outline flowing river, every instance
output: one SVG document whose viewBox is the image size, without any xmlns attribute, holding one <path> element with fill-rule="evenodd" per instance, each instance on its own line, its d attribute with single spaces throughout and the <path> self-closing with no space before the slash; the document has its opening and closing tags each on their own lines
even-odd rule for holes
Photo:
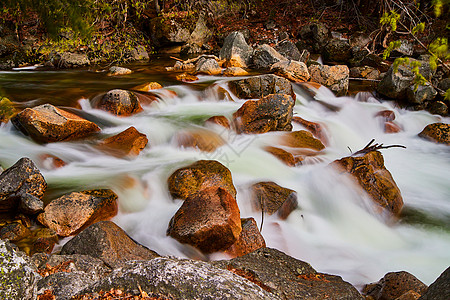
<svg viewBox="0 0 450 300">
<path fill-rule="evenodd" d="M 382 102 L 364 93 L 351 97 L 335 97 L 327 88 L 320 88 L 314 97 L 295 85 L 297 97 L 294 114 L 326 126 L 329 144 L 320 155 L 307 159 L 302 166 L 289 167 L 262 149 L 268 145 L 273 145 L 281 133 L 274 132 L 258 135 L 238 135 L 221 127 L 206 127 L 219 134 L 227 143 L 210 154 L 191 148 L 178 148 L 174 136 L 180 131 L 205 128 L 204 121 L 212 116 L 221 115 L 229 117 L 243 104 L 244 100 L 224 101 L 220 99 L 219 87 L 226 88 L 226 81 L 231 78 L 203 76 L 197 82 L 181 84 L 163 70 L 160 64 L 132 65 L 135 73 L 119 78 L 107 77 L 106 73 L 86 70 L 55 71 L 21 70 L 0 72 L 0 86 L 9 98 L 24 107 L 48 103 L 69 108 L 100 126 L 104 137 L 119 133 L 131 126 L 148 136 L 149 143 L 137 158 L 116 158 L 98 150 L 93 139 L 39 145 L 17 131 L 10 123 L 0 126 L 0 164 L 5 168 L 15 163 L 20 157 L 28 156 L 37 163 L 48 183 L 47 201 L 70 191 L 79 191 L 94 188 L 110 188 L 119 195 L 119 214 L 112 219 L 138 242 L 161 254 L 197 258 L 202 256 L 165 235 L 170 219 L 181 205 L 181 201 L 171 199 L 167 189 L 167 179 L 174 170 L 201 159 L 214 159 L 228 167 L 232 173 L 234 183 L 238 191 L 237 198 L 242 217 L 254 217 L 260 227 L 262 219 L 261 213 L 254 211 L 249 201 L 248 186 L 259 181 L 271 181 L 297 192 L 299 207 L 284 221 L 275 216 L 264 216 L 262 232 L 268 247 L 276 248 L 296 258 L 309 262 L 317 271 L 339 275 L 359 288 L 364 284 L 379 280 L 386 272 L 406 270 L 428 284 L 435 280 L 450 264 L 450 147 L 422 140 L 417 135 L 427 124 L 437 122 L 450 123 L 450 119 L 432 115 L 423 111 L 415 112 L 397 108 L 393 102 Z M 327 165 L 332 162 L 364 147 L 372 139 L 385 145 L 404 145 L 407 149 L 393 148 L 382 150 L 386 165 L 400 189 L 405 203 L 404 216 L 399 222 L 392 222 L 367 209 L 366 198 L 352 183 L 339 179 Z M 89 98 L 114 88 L 128 88 L 156 80 L 165 87 L 155 92 L 161 100 L 144 107 L 144 111 L 131 117 L 118 117 L 90 107 Z M 401 132 L 393 134 L 384 133 L 383 123 L 373 115 L 385 109 L 395 111 L 395 122 L 403 128 Z M 42 157 L 47 153 L 65 160 L 67 165 L 61 168 L 52 168 Z M 211 259 L 224 258 L 223 254 L 213 254 Z M 303 129 L 299 124 L 293 123 L 295 131 Z M 59 247 L 66 241 L 61 239 Z"/>
</svg>

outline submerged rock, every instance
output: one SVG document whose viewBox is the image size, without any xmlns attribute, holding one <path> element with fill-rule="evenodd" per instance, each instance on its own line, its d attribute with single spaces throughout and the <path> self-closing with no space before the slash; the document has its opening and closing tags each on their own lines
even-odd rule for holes
<svg viewBox="0 0 450 300">
<path fill-rule="evenodd" d="M 111 66 L 107 75 L 110 76 L 114 76 L 127 75 L 132 73 L 132 70 L 131 70 L 127 68 L 116 66 Z"/>
<path fill-rule="evenodd" d="M 69 193 L 51 201 L 45 208 L 44 212 L 37 216 L 38 221 L 45 226 L 54 230 L 60 236 L 68 236 L 73 235 L 90 225 L 98 221 L 107 220 L 116 215 L 118 210 L 117 199 L 117 195 L 110 190 L 88 190 L 90 191 L 75 192 Z"/>
<path fill-rule="evenodd" d="M 11 167 L 3 171 L 0 175 L 0 212 L 9 211 L 16 208 L 22 201 L 22 197 L 26 203 L 28 198 L 35 197 L 41 200 L 47 187 L 47 184 L 43 176 L 30 158 L 21 158 Z"/>
<path fill-rule="evenodd" d="M 280 298 L 265 291 L 258 286 L 243 278 L 226 270 L 219 269 L 205 262 L 188 260 L 183 260 L 166 257 L 162 257 L 153 259 L 149 261 L 135 261 L 127 263 L 124 267 L 114 270 L 112 274 L 87 288 L 77 294 L 78 296 L 86 295 L 89 299 L 93 297 L 92 293 L 97 293 L 101 291 L 108 291 L 112 289 L 119 289 L 127 293 L 138 294 L 141 290 L 154 297 L 161 297 L 165 299 L 244 299 L 248 300 L 253 299 L 267 299 L 275 300 Z"/>
<path fill-rule="evenodd" d="M 245 99 L 258 99 L 264 96 L 272 94 L 286 94 L 291 96 L 295 100 L 295 94 L 293 90 L 292 85 L 290 81 L 282 77 L 271 74 L 267 74 L 265 75 L 253 76 L 249 78 L 237 80 L 230 81 L 228 85 L 230 89 L 237 97 Z"/>
<path fill-rule="evenodd" d="M 338 172 L 350 174 L 358 182 L 361 187 L 372 199 L 379 207 L 395 215 L 399 215 L 403 206 L 403 200 L 400 191 L 390 173 L 384 166 L 384 160 L 382 154 L 378 151 L 372 151 L 361 156 L 350 156 L 334 161 L 331 165 L 337 168 Z"/>
<path fill-rule="evenodd" d="M 261 98 L 260 100 L 247 100 L 233 115 L 233 120 L 237 133 L 263 133 L 271 131 L 288 131 L 292 130 L 292 126 L 291 122 L 293 113 L 294 101 L 290 95 L 272 94 Z"/>
<path fill-rule="evenodd" d="M 363 289 L 363 294 L 370 297 L 375 300 L 393 300 L 397 299 L 407 293 L 411 291 L 415 292 L 420 296 L 427 290 L 427 286 L 413 275 L 404 271 L 399 272 L 391 272 L 386 274 L 379 282 L 366 285 Z"/>
<path fill-rule="evenodd" d="M 36 299 L 37 291 L 37 282 L 40 278 L 29 258 L 22 252 L 17 251 L 10 243 L 0 239 L 0 266 L 1 270 L 0 275 L 0 299 L 11 300 L 24 299 L 22 300 Z"/>
<path fill-rule="evenodd" d="M 231 173 L 226 167 L 217 161 L 211 160 L 200 160 L 188 166 L 176 170 L 168 179 L 168 185 L 169 191 L 173 198 L 186 199 L 189 195 L 194 194 L 203 189 L 211 187 L 220 187 L 226 189 L 235 199 L 236 195 L 236 190 L 233 184 Z"/>
<path fill-rule="evenodd" d="M 202 129 L 192 129 L 190 130 L 184 130 L 176 134 L 174 138 L 176 143 L 180 147 L 190 147 L 199 149 L 200 151 L 211 152 L 215 151 L 219 147 L 223 146 L 225 143 L 221 136 L 213 131 Z"/>
<path fill-rule="evenodd" d="M 68 141 L 83 138 L 101 130 L 96 124 L 73 114 L 48 104 L 44 104 L 33 108 L 26 108 L 15 117 L 12 120 L 14 126 L 37 142 L 46 143 L 64 141 Z"/>
<path fill-rule="evenodd" d="M 353 299 L 364 299 L 352 285 L 342 280 L 342 277 L 317 272 L 307 263 L 291 257 L 275 249 L 267 248 L 261 248 L 251 253 L 234 259 L 212 262 L 212 265 L 228 270 L 249 280 L 259 286 L 263 289 L 273 294 L 273 297 L 278 297 L 282 299 Z"/>
<path fill-rule="evenodd" d="M 139 244 L 132 239 L 118 226 L 112 222 L 108 221 L 100 221 L 88 227 L 72 239 L 65 244 L 61 250 L 61 255 L 70 255 L 75 254 L 88 255 L 102 260 L 108 267 L 115 268 L 120 266 L 125 262 L 131 260 L 148 260 L 159 256 L 157 253 Z"/>
<path fill-rule="evenodd" d="M 428 140 L 432 141 L 436 143 L 440 143 L 448 145 L 450 145 L 450 124 L 442 123 L 434 123 L 426 126 L 419 134 L 419 136 Z"/>
<path fill-rule="evenodd" d="M 294 190 L 282 187 L 277 184 L 273 182 L 259 182 L 251 185 L 252 197 L 252 205 L 254 209 L 258 211 L 262 211 L 270 215 L 277 213 L 281 219 L 286 219 L 292 211 L 298 207 L 297 194 Z"/>
<path fill-rule="evenodd" d="M 187 197 L 183 204 L 170 221 L 167 234 L 182 243 L 185 243 L 193 246 L 205 253 L 209 253 L 225 249 L 231 246 L 238 238 L 241 232 L 240 212 L 235 199 L 229 192 L 222 188 L 218 187 L 203 188 L 198 192 Z"/>
</svg>

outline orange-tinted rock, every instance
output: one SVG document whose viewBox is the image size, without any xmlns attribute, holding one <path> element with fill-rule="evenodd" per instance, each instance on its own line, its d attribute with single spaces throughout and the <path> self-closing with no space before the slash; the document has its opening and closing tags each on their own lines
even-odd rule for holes
<svg viewBox="0 0 450 300">
<path fill-rule="evenodd" d="M 386 274 L 379 282 L 366 285 L 363 289 L 363 294 L 368 296 L 375 300 L 392 300 L 397 299 L 407 293 L 412 291 L 420 295 L 424 294 L 427 289 L 427 286 L 413 275 L 409 273 L 404 271 L 398 272 L 391 272 Z"/>
<path fill-rule="evenodd" d="M 218 100 L 223 101 L 234 101 L 229 92 L 225 89 L 221 87 L 219 87 L 218 86 L 217 91 Z"/>
<path fill-rule="evenodd" d="M 226 249 L 236 242 L 241 232 L 241 224 L 239 208 L 235 199 L 227 190 L 219 187 L 210 187 L 201 190 L 197 193 L 190 195 L 183 203 L 183 204 L 170 221 L 167 234 L 180 242 L 191 245 L 199 249 L 203 252 L 208 253 Z"/>
<path fill-rule="evenodd" d="M 258 249 L 266 247 L 266 243 L 257 226 L 256 221 L 252 218 L 241 219 L 241 224 L 242 230 L 237 241 L 230 247 L 224 252 L 228 254 L 233 257 L 243 256 L 244 255 L 252 252 Z"/>
<path fill-rule="evenodd" d="M 36 253 L 40 253 L 42 252 L 47 253 L 51 253 L 55 245 L 58 241 L 58 237 L 54 230 L 47 228 L 36 228 L 31 231 L 31 233 L 24 238 L 14 243 L 19 247 L 19 249 L 31 256 Z"/>
<path fill-rule="evenodd" d="M 101 130 L 96 124 L 95 124 L 76 115 L 57 108 L 49 104 L 45 104 L 32 108 L 26 108 L 13 119 L 13 124 L 20 130 L 31 137 L 34 141 L 45 143 L 63 141 L 68 141 L 83 138 Z"/>
<path fill-rule="evenodd" d="M 225 116 L 213 116 L 206 120 L 205 123 L 207 123 L 216 124 L 221 126 L 227 129 L 229 129 L 231 128 L 230 124 L 228 120 Z"/>
<path fill-rule="evenodd" d="M 233 115 L 233 120 L 237 133 L 263 133 L 271 131 L 289 131 L 293 128 L 291 122 L 293 113 L 294 101 L 290 95 L 272 94 L 262 98 L 259 100 L 247 100 Z"/>
<path fill-rule="evenodd" d="M 116 76 L 127 75 L 133 73 L 133 71 L 127 68 L 115 66 L 111 66 L 107 75 L 110 76 Z"/>
<path fill-rule="evenodd" d="M 196 62 L 195 69 L 195 73 L 198 74 L 213 75 L 217 75 L 222 73 L 222 69 L 220 67 L 218 63 L 215 59 L 201 58 Z"/>
<path fill-rule="evenodd" d="M 146 135 L 139 132 L 137 130 L 135 127 L 131 127 L 118 134 L 108 138 L 102 141 L 99 145 L 100 149 L 104 150 L 118 157 L 129 156 L 137 156 L 144 149 L 148 142 Z"/>
<path fill-rule="evenodd" d="M 311 81 L 321 84 L 327 87 L 333 91 L 337 96 L 342 96 L 346 94 L 348 89 L 349 81 L 349 68 L 345 65 L 328 66 L 326 65 L 310 65 L 309 70 L 311 77 Z"/>
<path fill-rule="evenodd" d="M 187 147 L 196 148 L 202 151 L 209 152 L 213 152 L 219 147 L 224 146 L 225 142 L 218 134 L 212 131 L 207 130 L 203 129 L 194 129 L 192 130 L 185 130 L 180 132 L 176 134 L 174 138 L 176 143 L 180 147 Z"/>
<path fill-rule="evenodd" d="M 303 159 L 300 157 L 295 156 L 291 153 L 283 149 L 275 147 L 269 146 L 268 146 L 264 148 L 264 150 L 270 153 L 289 166 L 295 166 L 299 164 L 300 164 Z"/>
<path fill-rule="evenodd" d="M 280 143 L 281 145 L 293 148 L 305 148 L 314 150 L 319 151 L 325 148 L 324 144 L 320 140 L 315 138 L 312 133 L 304 130 L 295 131 L 283 134 L 280 139 Z"/>
<path fill-rule="evenodd" d="M 25 237 L 31 233 L 29 229 L 25 226 L 19 222 L 13 222 L 1 227 L 0 225 L 0 239 L 4 240 L 8 240 L 12 242 L 15 242 Z"/>
<path fill-rule="evenodd" d="M 69 193 L 51 201 L 45 208 L 44 212 L 37 216 L 38 221 L 45 226 L 54 230 L 60 236 L 67 236 L 74 235 L 93 223 L 103 220 L 107 220 L 116 215 L 118 210 L 117 201 L 117 195 L 110 190 L 88 190 L 90 191 L 75 192 Z"/>
<path fill-rule="evenodd" d="M 384 160 L 382 154 L 377 151 L 371 151 L 363 156 L 347 157 L 334 161 L 331 165 L 337 168 L 338 172 L 351 174 L 377 205 L 382 208 L 398 216 L 403 206 L 403 200 L 400 191 L 390 173 L 384 166 Z"/>
<path fill-rule="evenodd" d="M 298 207 L 297 196 L 296 191 L 282 187 L 273 182 L 260 182 L 255 184 L 251 186 L 252 196 L 252 205 L 255 210 L 262 211 L 270 215 L 277 213 L 281 219 L 286 219 L 292 211 Z"/>
<path fill-rule="evenodd" d="M 186 73 L 181 73 L 176 76 L 176 78 L 178 81 L 187 82 L 191 82 L 195 81 L 199 79 L 197 76 Z"/>
<path fill-rule="evenodd" d="M 128 116 L 138 112 L 143 111 L 137 96 L 134 92 L 119 89 L 111 90 L 105 94 L 97 96 L 92 99 L 92 103 L 93 107 L 106 111 L 115 115 L 122 116 Z"/>
<path fill-rule="evenodd" d="M 249 73 L 243 69 L 239 67 L 228 67 L 223 73 L 224 76 L 232 77 L 235 76 L 247 76 Z"/>
<path fill-rule="evenodd" d="M 74 254 L 87 255 L 101 259 L 107 266 L 114 268 L 118 267 L 125 262 L 131 260 L 149 260 L 159 256 L 157 253 L 137 243 L 127 235 L 127 233 L 114 223 L 109 221 L 100 221 L 88 227 L 72 239 L 65 244 L 61 250 L 61 255 L 70 255 Z"/>
<path fill-rule="evenodd" d="M 270 70 L 275 74 L 282 77 L 294 82 L 303 82 L 307 81 L 310 77 L 307 67 L 305 63 L 292 60 L 286 61 L 282 60 L 272 65 Z"/>
<path fill-rule="evenodd" d="M 401 296 L 395 299 L 396 300 L 416 300 L 420 298 L 421 296 L 420 294 L 414 291 L 411 290 L 405 293 Z"/>
<path fill-rule="evenodd" d="M 419 133 L 419 136 L 426 139 L 437 143 L 441 143 L 445 144 L 450 145 L 450 124 L 442 123 L 435 123 L 427 125 L 422 132 Z"/>
<path fill-rule="evenodd" d="M 282 77 L 271 74 L 264 74 L 266 75 L 253 76 L 248 78 L 229 81 L 228 85 L 232 93 L 238 97 L 242 99 L 258 99 L 265 96 L 272 94 L 283 94 L 290 95 L 295 101 L 296 96 L 293 90 L 292 85 L 290 81 Z"/>
<path fill-rule="evenodd" d="M 384 110 L 377 112 L 375 115 L 375 117 L 380 117 L 384 119 L 386 121 L 394 121 L 395 119 L 395 112 L 391 110 Z"/>
<path fill-rule="evenodd" d="M 200 160 L 188 166 L 176 170 L 168 179 L 168 185 L 169 191 L 174 198 L 186 199 L 189 195 L 197 193 L 199 190 L 211 187 L 220 187 L 225 189 L 234 197 L 236 197 L 236 190 L 233 184 L 231 173 L 226 167 L 217 161 L 211 160 Z"/>
<path fill-rule="evenodd" d="M 156 89 L 160 89 L 164 87 L 160 84 L 156 82 L 151 82 L 149 83 L 148 83 L 137 86 L 134 88 L 133 89 L 138 91 L 147 92 Z"/>
<path fill-rule="evenodd" d="M 403 130 L 402 129 L 399 125 L 398 125 L 395 123 L 390 121 L 386 121 L 384 124 L 384 132 L 387 133 L 397 133 Z"/>
<path fill-rule="evenodd" d="M 319 123 L 308 121 L 298 116 L 294 116 L 291 120 L 295 122 L 302 125 L 304 127 L 310 132 L 325 145 L 329 144 L 328 143 L 328 137 L 326 133 L 326 131 L 323 125 Z"/>
<path fill-rule="evenodd" d="M 36 166 L 30 158 L 21 158 L 11 167 L 3 171 L 0 175 L 0 212 L 7 212 L 17 208 L 20 202 L 22 197 L 33 196 L 41 200 L 47 187 L 45 179 Z"/>
</svg>

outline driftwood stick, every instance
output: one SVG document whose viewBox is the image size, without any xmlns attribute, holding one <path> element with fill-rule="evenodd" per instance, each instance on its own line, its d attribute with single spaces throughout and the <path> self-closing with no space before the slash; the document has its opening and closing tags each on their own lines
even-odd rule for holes
<svg viewBox="0 0 450 300">
<path fill-rule="evenodd" d="M 366 154 L 372 151 L 375 151 L 383 149 L 394 148 L 394 147 L 401 148 L 405 148 L 406 150 L 406 147 L 402 145 L 395 145 L 383 146 L 383 144 L 379 144 L 377 143 L 373 145 L 372 145 L 375 140 L 376 139 L 372 139 L 364 148 L 352 154 L 352 156 L 363 154 Z"/>
</svg>

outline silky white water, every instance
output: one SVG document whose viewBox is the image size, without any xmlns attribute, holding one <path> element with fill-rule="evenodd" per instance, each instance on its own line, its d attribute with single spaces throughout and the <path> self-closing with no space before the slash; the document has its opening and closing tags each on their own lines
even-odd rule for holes
<svg viewBox="0 0 450 300">
<path fill-rule="evenodd" d="M 116 134 L 132 126 L 149 138 L 149 145 L 134 159 L 109 156 L 96 148 L 94 140 L 54 143 L 38 145 L 20 133 L 9 123 L 0 127 L 0 163 L 5 169 L 26 155 L 38 164 L 55 197 L 69 191 L 97 188 L 110 188 L 119 195 L 119 214 L 112 219 L 137 241 L 163 255 L 198 258 L 202 255 L 165 235 L 169 221 L 181 205 L 181 201 L 171 199 L 167 189 L 167 179 L 173 171 L 200 159 L 213 159 L 219 161 L 230 169 L 238 192 L 237 199 L 242 217 L 253 217 L 261 225 L 261 214 L 252 210 L 249 200 L 248 186 L 255 182 L 270 180 L 297 192 L 299 207 L 285 221 L 273 216 L 265 216 L 262 232 L 268 246 L 310 263 L 317 271 L 339 275 L 359 287 L 366 283 L 377 281 L 387 272 L 403 270 L 410 272 L 429 285 L 450 265 L 450 147 L 422 140 L 417 135 L 427 124 L 440 121 L 449 124 L 450 120 L 424 112 L 413 112 L 395 108 L 391 102 L 381 102 L 371 97 L 364 103 L 357 97 L 336 97 L 326 88 L 319 89 L 315 97 L 309 96 L 296 86 L 297 99 L 294 114 L 307 120 L 322 123 L 327 129 L 329 144 L 322 154 L 306 160 L 304 165 L 290 168 L 262 149 L 267 145 L 275 145 L 279 131 L 258 135 L 238 135 L 219 126 L 205 126 L 203 121 L 218 114 L 230 117 L 245 100 L 220 101 L 216 91 L 219 86 L 227 88 L 224 78 L 201 77 L 199 82 L 210 82 L 207 90 L 192 89 L 189 84 L 168 86 L 156 92 L 162 100 L 145 107 L 143 112 L 130 117 L 116 117 L 91 107 L 88 99 L 79 99 L 84 116 L 100 125 L 104 137 Z M 406 206 L 434 221 L 430 224 L 418 222 L 393 222 L 385 219 L 370 210 L 367 197 L 351 182 L 335 175 L 327 165 L 334 160 L 345 156 L 364 147 L 372 138 L 385 145 L 399 144 L 408 147 L 382 150 L 386 165 L 401 191 Z M 220 134 L 227 143 L 211 154 L 190 148 L 183 149 L 176 146 L 173 136 L 181 130 L 205 128 Z M 400 133 L 386 134 L 376 113 L 387 109 L 395 111 L 395 122 L 404 129 Z M 63 159 L 68 165 L 56 169 L 49 166 L 42 157 L 46 153 Z M 303 129 L 300 125 L 293 123 L 295 131 Z M 225 257 L 220 254 L 214 254 L 213 259 Z M 177 96 L 167 93 L 168 89 L 176 92 Z"/>
</svg>

